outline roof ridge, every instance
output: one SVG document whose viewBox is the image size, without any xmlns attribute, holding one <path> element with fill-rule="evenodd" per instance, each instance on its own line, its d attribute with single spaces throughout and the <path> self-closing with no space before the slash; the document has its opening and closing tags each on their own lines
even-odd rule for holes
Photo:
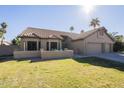
<svg viewBox="0 0 124 93">
<path fill-rule="evenodd" d="M 105 30 L 105 27 L 103 26 L 98 28 L 97 28 L 86 31 L 87 32 L 92 31 L 96 31 L 102 28 L 103 29 L 104 28 Z"/>
<path fill-rule="evenodd" d="M 32 27 L 27 27 L 27 29 L 32 29 L 45 30 L 57 32 L 67 33 L 72 34 L 70 33 L 74 34 L 78 34 L 80 33 L 69 32 L 57 30 L 51 29 L 45 29 Z"/>
<path fill-rule="evenodd" d="M 83 39 L 96 32 L 100 30 L 101 29 L 107 29 L 104 27 L 98 27 L 100 28 L 96 28 L 85 32 L 81 34 L 80 35 L 79 37 L 74 40 L 78 40 Z M 84 37 L 83 38 L 83 36 L 84 36 Z"/>
</svg>

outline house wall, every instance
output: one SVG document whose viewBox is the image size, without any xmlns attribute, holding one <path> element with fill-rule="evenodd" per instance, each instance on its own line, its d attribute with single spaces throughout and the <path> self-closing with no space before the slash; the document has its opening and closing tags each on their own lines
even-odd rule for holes
<svg viewBox="0 0 124 93">
<path fill-rule="evenodd" d="M 41 44 L 41 49 L 46 50 L 47 49 L 47 45 L 46 47 L 47 42 L 61 42 L 61 40 L 57 39 L 46 39 L 32 38 L 22 38 L 21 41 L 21 48 L 24 49 L 24 41 L 26 45 L 25 48 L 26 46 L 26 51 L 27 49 L 27 42 L 30 41 L 34 41 L 39 42 L 40 40 Z"/>
<path fill-rule="evenodd" d="M 73 49 L 75 54 L 82 54 L 83 56 L 85 47 L 84 43 L 86 43 L 82 40 L 74 42 L 71 43 L 72 48 L 70 49 Z"/>
<path fill-rule="evenodd" d="M 66 37 L 63 43 L 63 44 L 67 45 L 62 47 L 65 48 L 67 48 L 75 51 L 73 52 L 76 54 L 84 54 L 84 49 L 83 51 L 84 47 L 83 49 L 84 45 L 83 43 L 85 43 L 81 41 L 80 43 L 80 41 L 74 42 L 72 42 L 72 39 L 68 37 Z"/>
<path fill-rule="evenodd" d="M 65 48 L 72 49 L 72 44 L 71 46 L 72 42 L 71 44 L 72 40 L 71 42 L 72 39 L 68 37 L 67 36 L 63 43 L 67 45 L 62 47 Z"/>
<path fill-rule="evenodd" d="M 91 42 L 104 43 L 113 43 L 111 44 L 115 43 L 107 36 L 109 35 L 106 35 L 105 31 L 103 36 L 101 36 L 99 35 L 99 31 L 93 34 L 84 40 L 86 40 L 86 42 Z"/>
</svg>

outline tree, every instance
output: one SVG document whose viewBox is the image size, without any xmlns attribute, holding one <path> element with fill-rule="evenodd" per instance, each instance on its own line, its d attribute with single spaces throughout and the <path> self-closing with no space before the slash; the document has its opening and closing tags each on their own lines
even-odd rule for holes
<svg viewBox="0 0 124 93">
<path fill-rule="evenodd" d="M 0 28 L 0 38 L 2 38 L 3 34 L 2 30 Z"/>
<path fill-rule="evenodd" d="M 7 25 L 4 21 L 2 24 L 1 22 L 1 27 L 5 30 L 7 27 Z"/>
<path fill-rule="evenodd" d="M 124 37 L 123 35 L 118 35 L 118 32 L 113 32 L 109 33 L 112 38 L 114 38 L 115 42 L 113 48 L 114 51 L 116 52 L 120 51 L 124 51 L 124 45 L 123 41 Z"/>
<path fill-rule="evenodd" d="M 97 26 L 100 26 L 100 22 L 98 18 L 94 18 L 96 19 L 92 19 L 90 23 L 90 26 L 93 26 L 94 30 Z"/>
<path fill-rule="evenodd" d="M 118 33 L 119 32 L 110 32 L 109 35 L 114 38 Z"/>
<path fill-rule="evenodd" d="M 69 28 L 71 32 L 74 30 L 74 27 L 72 26 Z"/>
<path fill-rule="evenodd" d="M 1 44 L 2 46 L 3 44 L 3 40 L 5 39 L 4 35 L 6 32 L 7 24 L 4 22 L 0 24 L 1 25 L 0 32 Z"/>
<path fill-rule="evenodd" d="M 122 42 L 124 38 L 124 36 L 122 35 L 118 35 L 118 32 L 110 32 L 109 35 L 113 38 L 115 38 L 113 39 L 117 42 Z"/>
<path fill-rule="evenodd" d="M 16 45 L 16 40 L 14 39 L 10 42 L 14 45 Z"/>
<path fill-rule="evenodd" d="M 15 38 L 11 41 L 13 45 L 18 45 L 19 47 L 21 39 L 18 37 L 17 37 Z"/>
<path fill-rule="evenodd" d="M 115 39 L 117 42 L 122 42 L 124 38 L 123 35 L 117 35 L 116 34 Z"/>
</svg>

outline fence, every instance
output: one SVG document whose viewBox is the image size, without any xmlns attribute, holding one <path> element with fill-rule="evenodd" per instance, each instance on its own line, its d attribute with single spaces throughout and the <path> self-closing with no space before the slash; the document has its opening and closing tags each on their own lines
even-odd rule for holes
<svg viewBox="0 0 124 93">
<path fill-rule="evenodd" d="M 15 45 L 11 45 L 7 46 L 3 45 L 1 46 L 0 47 L 0 56 L 13 55 L 13 52 L 16 50 L 20 50 L 20 47 Z"/>
<path fill-rule="evenodd" d="M 16 59 L 23 58 L 27 58 L 40 57 L 40 51 L 14 51 L 14 58 L 18 58 Z"/>
<path fill-rule="evenodd" d="M 63 51 L 41 51 L 41 58 L 44 59 L 48 59 L 61 58 L 68 58 L 73 57 L 73 50 L 65 50 Z"/>
<path fill-rule="evenodd" d="M 23 58 L 28 58 L 37 57 L 41 57 L 41 59 L 48 59 L 61 58 L 68 58 L 73 57 L 73 50 L 65 50 L 63 51 L 14 51 L 14 58 L 18 58 L 16 59 Z"/>
</svg>

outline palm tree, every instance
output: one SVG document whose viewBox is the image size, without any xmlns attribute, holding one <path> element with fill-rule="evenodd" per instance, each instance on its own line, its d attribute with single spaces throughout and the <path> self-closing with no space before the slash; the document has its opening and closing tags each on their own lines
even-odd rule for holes
<svg viewBox="0 0 124 93">
<path fill-rule="evenodd" d="M 2 24 L 1 22 L 1 27 L 5 29 L 7 28 L 7 25 L 4 21 Z"/>
<path fill-rule="evenodd" d="M 74 27 L 72 26 L 69 28 L 71 32 L 74 30 Z"/>
<path fill-rule="evenodd" d="M 3 39 L 5 39 L 4 35 L 6 32 L 7 24 L 4 22 L 0 24 L 2 28 L 0 28 L 0 34 L 1 42 L 1 46 L 3 43 Z"/>
<path fill-rule="evenodd" d="M 91 23 L 90 21 L 90 26 L 93 26 L 94 30 L 97 26 L 100 26 L 100 22 L 98 18 L 94 18 L 96 19 L 92 19 Z"/>
<path fill-rule="evenodd" d="M 118 32 L 109 32 L 109 35 L 114 38 L 116 35 L 117 37 Z"/>
</svg>

